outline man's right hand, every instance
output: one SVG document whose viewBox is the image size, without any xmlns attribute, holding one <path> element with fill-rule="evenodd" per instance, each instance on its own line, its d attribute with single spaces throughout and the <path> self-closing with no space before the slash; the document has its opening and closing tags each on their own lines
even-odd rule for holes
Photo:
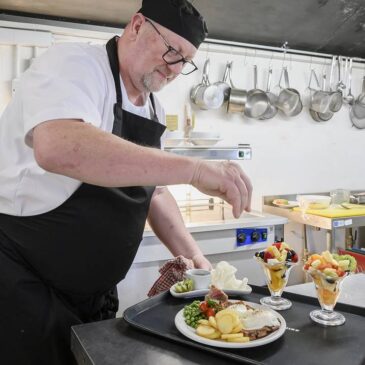
<svg viewBox="0 0 365 365">
<path fill-rule="evenodd" d="M 237 163 L 225 161 L 218 162 L 199 160 L 196 165 L 191 184 L 192 185 L 205 194 L 220 197 L 230 204 L 232 205 L 234 218 L 238 218 L 244 210 L 250 211 L 252 191 L 252 185 L 249 179 Z"/>
</svg>

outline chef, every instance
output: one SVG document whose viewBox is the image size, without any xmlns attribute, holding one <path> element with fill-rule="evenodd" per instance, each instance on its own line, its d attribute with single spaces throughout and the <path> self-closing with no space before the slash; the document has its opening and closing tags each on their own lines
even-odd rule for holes
<svg viewBox="0 0 365 365">
<path fill-rule="evenodd" d="M 250 207 L 252 186 L 248 178 L 237 164 L 226 162 L 211 162 L 178 156 L 161 151 L 161 137 L 165 131 L 163 110 L 154 94 L 180 75 L 188 74 L 198 69 L 192 60 L 207 31 L 203 18 L 191 4 L 184 0 L 144 0 L 141 9 L 133 16 L 121 36 L 110 39 L 105 46 L 70 43 L 52 46 L 23 74 L 15 95 L 0 119 L 0 342 L 1 364 L 69 365 L 75 363 L 70 348 L 70 329 L 72 325 L 114 317 L 118 307 L 116 284 L 126 276 L 141 241 L 146 219 L 160 239 L 175 256 L 182 255 L 192 260 L 195 267 L 209 269 L 211 265 L 186 229 L 175 201 L 165 186 L 172 184 L 190 184 L 204 193 L 221 197 L 232 205 L 235 218 Z"/>
</svg>

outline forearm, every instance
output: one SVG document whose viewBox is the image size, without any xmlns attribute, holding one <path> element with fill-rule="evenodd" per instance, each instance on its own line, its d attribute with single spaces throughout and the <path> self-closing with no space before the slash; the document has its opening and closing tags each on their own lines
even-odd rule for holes
<svg viewBox="0 0 365 365">
<path fill-rule="evenodd" d="M 94 126 L 75 120 L 59 120 L 42 123 L 33 130 L 33 146 L 36 159 L 39 165 L 47 171 L 71 177 L 84 182 L 102 186 L 115 187 L 145 185 L 157 185 L 190 183 L 194 173 L 196 160 L 178 156 L 155 149 L 137 145 L 109 133 L 104 132 Z"/>
<path fill-rule="evenodd" d="M 187 258 L 193 259 L 197 255 L 201 255 L 202 253 L 199 247 L 187 229 L 183 220 L 179 209 L 174 198 L 168 190 L 167 188 L 157 188 L 151 202 L 148 218 L 149 224 L 159 239 L 164 243 L 174 256 L 182 255 Z"/>
</svg>

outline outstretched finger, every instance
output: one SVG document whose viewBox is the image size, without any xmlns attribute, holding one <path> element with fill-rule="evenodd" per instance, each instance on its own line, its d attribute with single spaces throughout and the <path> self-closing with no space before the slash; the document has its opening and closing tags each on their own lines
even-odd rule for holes
<svg viewBox="0 0 365 365">
<path fill-rule="evenodd" d="M 252 184 L 250 180 L 241 168 L 240 172 L 240 176 L 243 181 L 244 184 L 247 191 L 247 198 L 245 202 L 246 202 L 244 209 L 249 212 L 250 211 L 251 211 L 252 190 L 253 190 Z"/>
</svg>

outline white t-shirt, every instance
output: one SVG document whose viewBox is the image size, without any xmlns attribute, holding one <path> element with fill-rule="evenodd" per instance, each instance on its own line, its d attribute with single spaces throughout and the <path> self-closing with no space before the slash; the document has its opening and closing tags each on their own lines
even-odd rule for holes
<svg viewBox="0 0 365 365">
<path fill-rule="evenodd" d="M 47 172 L 36 164 L 32 147 L 32 128 L 45 121 L 56 119 L 80 119 L 110 133 L 114 122 L 113 106 L 116 101 L 115 86 L 108 59 L 105 46 L 74 43 L 53 45 L 40 57 L 34 61 L 32 65 L 21 77 L 15 95 L 0 118 L 0 213 L 18 216 L 30 216 L 47 212 L 57 207 L 70 197 L 81 184 L 80 181 L 61 175 Z M 121 78 L 123 102 L 123 109 L 135 114 L 150 118 L 150 100 L 143 106 L 135 106 L 129 100 Z M 155 96 L 155 106 L 158 119 L 161 123 L 165 123 L 165 113 Z"/>
</svg>

